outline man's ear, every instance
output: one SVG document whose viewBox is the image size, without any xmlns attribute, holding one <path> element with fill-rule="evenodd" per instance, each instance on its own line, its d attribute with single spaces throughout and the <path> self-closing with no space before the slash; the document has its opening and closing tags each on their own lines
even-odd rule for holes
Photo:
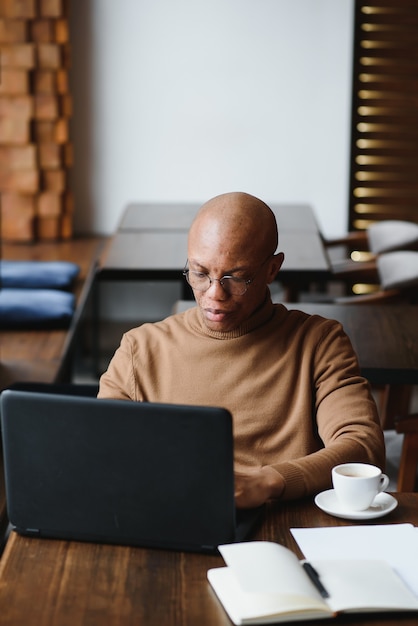
<svg viewBox="0 0 418 626">
<path fill-rule="evenodd" d="M 285 256 L 283 252 L 279 252 L 273 256 L 272 260 L 270 264 L 268 280 L 268 284 L 269 284 L 274 281 L 284 261 Z"/>
</svg>

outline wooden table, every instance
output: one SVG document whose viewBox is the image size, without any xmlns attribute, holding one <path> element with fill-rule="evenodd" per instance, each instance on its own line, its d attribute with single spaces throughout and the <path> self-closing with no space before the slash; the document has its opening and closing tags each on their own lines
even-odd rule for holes
<svg viewBox="0 0 418 626">
<path fill-rule="evenodd" d="M 69 327 L 62 329 L 0 329 L 0 391 L 15 383 L 25 383 L 36 382 L 49 383 L 70 382 L 72 373 L 72 362 L 82 319 L 94 281 L 96 261 L 104 242 L 103 238 L 89 237 L 57 242 L 40 242 L 27 244 L 15 243 L 2 245 L 2 257 L 9 260 L 68 261 L 77 263 L 81 269 L 74 288 L 76 299 L 76 308 Z M 7 526 L 6 503 L 3 470 L 2 452 L 0 448 L 0 544 Z"/>
<path fill-rule="evenodd" d="M 291 303 L 285 302 L 286 307 L 290 309 L 298 309 L 310 314 L 317 314 L 340 322 L 351 341 L 358 358 L 362 374 L 375 387 L 384 387 L 378 407 L 383 429 L 393 429 L 395 416 L 409 413 L 413 385 L 418 385 L 418 307 L 411 305 L 381 304 L 365 305 L 353 304 Z M 196 304 L 192 300 L 181 300 L 176 303 L 174 312 L 180 312 Z"/>
<path fill-rule="evenodd" d="M 350 338 L 359 360 L 362 373 L 371 383 L 376 385 L 393 384 L 406 384 L 411 385 L 418 384 L 418 307 L 410 305 L 387 304 L 383 305 L 362 305 L 303 303 L 286 304 L 286 308 L 299 309 L 311 314 L 317 314 L 327 318 L 338 320 L 343 326 L 345 331 Z"/>
<path fill-rule="evenodd" d="M 91 292 L 96 272 L 96 262 L 105 240 L 99 237 L 89 237 L 57 242 L 39 242 L 32 244 L 2 244 L 2 258 L 12 260 L 69 261 L 77 263 L 81 269 L 74 288 L 76 299 L 76 309 L 69 328 L 61 329 L 0 329 L 0 391 L 15 382 L 34 381 L 51 383 L 70 380 L 72 352 L 75 346 L 76 336 L 85 307 Z"/>
<path fill-rule="evenodd" d="M 98 279 L 105 280 L 182 280 L 182 271 L 187 261 L 187 232 L 176 230 L 141 231 L 118 231 L 111 239 L 100 261 L 98 269 Z M 306 283 L 310 281 L 323 281 L 330 277 L 329 266 L 320 235 L 312 231 L 303 231 L 290 230 L 281 232 L 279 249 L 285 252 L 285 260 L 280 271 L 280 282 L 287 284 Z"/>
<path fill-rule="evenodd" d="M 378 404 L 381 423 L 384 430 L 393 429 L 396 416 L 408 414 L 410 410 L 413 386 L 418 384 L 418 307 L 413 305 L 377 304 L 370 305 L 314 304 L 297 303 L 289 307 L 302 309 L 308 313 L 314 313 L 339 321 L 350 338 L 357 355 L 363 376 L 368 379 L 374 388 L 381 388 L 380 398 Z"/>
<path fill-rule="evenodd" d="M 187 232 L 200 206 L 198 203 L 131 203 L 126 207 L 118 226 L 118 231 L 149 230 L 181 230 Z M 319 228 L 313 211 L 310 205 L 302 204 L 275 204 L 269 205 L 276 217 L 280 232 L 287 230 L 305 230 L 318 232 Z"/>
<path fill-rule="evenodd" d="M 30 538 L 25 538 L 12 533 L 0 562 L 0 601 L 2 626 L 17 626 L 23 624 L 46 626 L 124 626 L 133 625 L 162 626 L 230 626 L 230 621 L 205 579 L 208 568 L 224 565 L 221 557 L 168 551 Z M 264 523 L 256 534 L 256 538 L 276 541 L 292 549 L 302 557 L 289 531 L 293 527 L 341 526 L 354 524 L 330 516 L 319 510 L 311 499 L 290 503 L 269 505 Z M 417 615 L 383 615 L 346 616 L 331 620 L 320 620 L 313 623 L 323 626 L 327 624 L 355 624 L 359 626 L 417 626 Z M 418 494 L 395 494 L 400 506 L 385 518 L 364 524 L 409 522 L 418 525 Z"/>
<path fill-rule="evenodd" d="M 100 260 L 97 277 L 100 280 L 179 280 L 187 258 L 187 233 L 192 220 L 198 209 L 198 204 L 139 204 L 129 205 L 123 214 L 117 231 L 110 241 Z M 279 227 L 279 249 L 285 253 L 285 260 L 280 271 L 280 280 L 288 289 L 297 288 L 293 293 L 310 282 L 328 280 L 331 274 L 329 261 L 312 207 L 305 205 L 272 205 Z M 187 285 L 185 294 L 190 292 Z"/>
<path fill-rule="evenodd" d="M 308 303 L 284 303 L 288 309 L 298 309 L 312 315 L 316 314 L 326 318 L 339 321 L 350 339 L 357 354 L 362 374 L 374 385 L 397 384 L 418 385 L 418 307 L 410 305 L 358 305 L 336 304 Z M 187 300 L 176 303 L 175 312 L 181 312 L 195 305 L 194 301 Z"/>
</svg>

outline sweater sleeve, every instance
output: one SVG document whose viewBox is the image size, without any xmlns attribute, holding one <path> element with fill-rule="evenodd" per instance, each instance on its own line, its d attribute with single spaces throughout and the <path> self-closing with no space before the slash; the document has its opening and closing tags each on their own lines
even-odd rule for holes
<svg viewBox="0 0 418 626">
<path fill-rule="evenodd" d="M 119 347 L 116 351 L 109 364 L 107 371 L 101 376 L 99 387 L 98 398 L 104 398 L 128 400 L 139 400 L 136 389 L 132 350 L 129 335 L 124 334 Z"/>
<path fill-rule="evenodd" d="M 360 374 L 358 362 L 350 341 L 339 323 L 324 319 L 324 327 L 312 357 L 313 391 L 312 428 L 316 431 L 322 446 L 319 450 L 301 458 L 272 465 L 284 477 L 286 485 L 282 498 L 287 500 L 314 494 L 331 487 L 331 470 L 333 466 L 346 462 L 361 462 L 375 464 L 384 470 L 385 460 L 384 440 L 376 405 L 372 396 L 369 384 Z"/>
</svg>

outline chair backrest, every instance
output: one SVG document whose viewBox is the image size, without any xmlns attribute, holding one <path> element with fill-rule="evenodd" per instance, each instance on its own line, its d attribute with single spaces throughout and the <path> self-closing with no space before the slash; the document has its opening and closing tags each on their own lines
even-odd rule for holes
<svg viewBox="0 0 418 626">
<path fill-rule="evenodd" d="M 413 414 L 403 417 L 398 417 L 395 422 L 396 431 L 404 436 L 399 467 L 397 486 L 397 491 L 415 491 L 417 484 L 418 456 L 418 414 Z"/>
<path fill-rule="evenodd" d="M 418 249 L 418 224 L 413 222 L 398 220 L 385 220 L 371 225 L 368 229 L 368 241 L 370 251 L 374 254 L 379 254 L 397 250 L 411 250 Z"/>
<path fill-rule="evenodd" d="M 398 251 L 382 254 L 377 257 L 377 268 L 380 281 L 380 285 L 383 290 L 398 289 L 405 289 L 418 285 L 418 251 Z"/>
<path fill-rule="evenodd" d="M 375 261 L 359 263 L 353 263 L 342 271 L 333 274 L 340 279 L 348 279 L 352 282 L 369 282 L 368 278 L 374 273 L 374 284 L 379 285 L 379 289 L 368 294 L 351 295 L 337 298 L 333 301 L 340 303 L 353 304 L 382 303 L 387 302 L 402 301 L 415 304 L 418 300 L 418 251 L 411 251 L 400 251 L 390 252 L 377 256 Z"/>
</svg>

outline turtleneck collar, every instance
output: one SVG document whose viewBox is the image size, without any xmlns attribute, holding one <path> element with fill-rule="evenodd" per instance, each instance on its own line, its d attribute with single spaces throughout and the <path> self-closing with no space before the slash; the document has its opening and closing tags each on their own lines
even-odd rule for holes
<svg viewBox="0 0 418 626">
<path fill-rule="evenodd" d="M 193 330 L 212 338 L 222 340 L 238 338 L 251 332 L 267 322 L 271 319 L 274 313 L 274 306 L 271 300 L 270 291 L 267 291 L 265 300 L 261 307 L 255 311 L 251 317 L 238 327 L 230 331 L 216 331 L 208 329 L 204 321 L 200 310 L 197 306 L 187 312 L 187 320 Z"/>
</svg>

